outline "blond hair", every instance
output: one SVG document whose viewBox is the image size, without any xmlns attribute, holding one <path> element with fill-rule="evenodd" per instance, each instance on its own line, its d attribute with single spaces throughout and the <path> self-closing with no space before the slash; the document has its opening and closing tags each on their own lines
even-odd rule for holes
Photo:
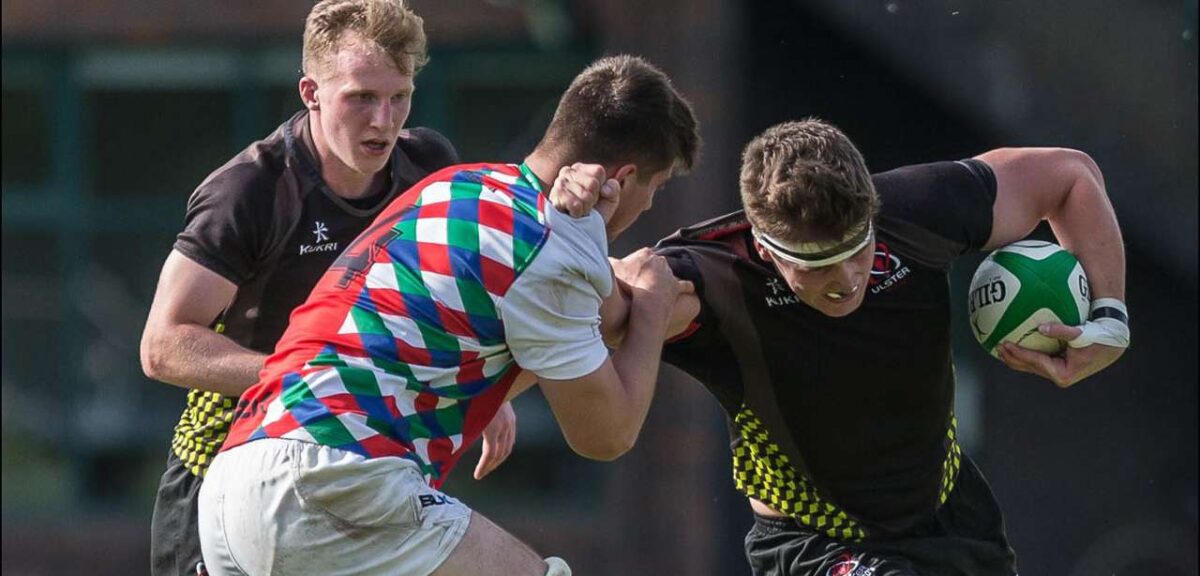
<svg viewBox="0 0 1200 576">
<path fill-rule="evenodd" d="M 744 150 L 739 181 L 741 196 L 747 217 L 754 227 L 769 236 L 791 242 L 839 240 L 878 212 L 879 200 L 862 155 L 843 132 L 820 119 L 809 118 L 802 121 L 783 123 L 770 128 L 750 142 Z"/>
<path fill-rule="evenodd" d="M 323 0 L 314 5 L 307 18 L 304 32 L 302 65 L 304 73 L 311 76 L 327 72 L 331 60 L 346 40 L 346 34 L 352 32 L 386 52 L 393 60 L 401 72 L 414 75 L 427 62 L 426 41 L 422 18 L 411 11 L 402 0 Z"/>
</svg>

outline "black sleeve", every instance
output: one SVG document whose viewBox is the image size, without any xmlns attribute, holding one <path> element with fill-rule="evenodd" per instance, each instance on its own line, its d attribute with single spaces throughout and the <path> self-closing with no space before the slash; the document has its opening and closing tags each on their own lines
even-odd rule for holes
<svg viewBox="0 0 1200 576">
<path fill-rule="evenodd" d="M 904 167 L 872 176 L 882 202 L 879 218 L 880 229 L 888 234 L 894 243 L 923 264 L 934 267 L 945 267 L 956 257 L 982 248 L 990 237 L 996 188 L 994 173 L 986 163 L 973 159 L 954 162 L 941 162 Z"/>
<path fill-rule="evenodd" d="M 424 127 L 416 127 L 409 130 L 409 138 L 407 142 L 406 151 L 412 161 L 430 174 L 447 166 L 459 164 L 460 160 L 457 151 L 447 138 L 435 130 Z"/>
<path fill-rule="evenodd" d="M 267 245 L 271 226 L 270 220 L 274 202 L 275 177 L 252 162 L 239 162 L 235 160 L 210 175 L 189 198 L 184 229 L 177 237 L 174 248 L 192 260 L 238 285 L 242 284 L 250 277 Z"/>
<path fill-rule="evenodd" d="M 682 280 L 687 280 L 692 282 L 700 302 L 700 310 L 690 326 L 682 333 L 669 340 L 664 348 L 664 353 L 670 350 L 677 350 L 702 344 L 712 338 L 716 331 L 715 321 L 707 308 L 704 289 L 705 285 L 703 277 L 695 263 L 692 256 L 685 248 L 676 246 L 660 246 L 655 248 L 656 253 L 665 257 L 675 276 Z"/>
</svg>

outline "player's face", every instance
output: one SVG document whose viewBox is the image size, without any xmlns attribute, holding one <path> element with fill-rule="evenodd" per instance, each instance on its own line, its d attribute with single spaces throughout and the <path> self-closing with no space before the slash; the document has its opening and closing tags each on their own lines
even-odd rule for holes
<svg viewBox="0 0 1200 576">
<path fill-rule="evenodd" d="M 654 174 L 647 180 L 638 177 L 636 172 L 630 174 L 624 178 L 622 182 L 619 203 L 605 228 L 610 242 L 635 222 L 640 215 L 652 207 L 654 197 L 657 191 L 670 179 L 672 170 L 669 168 Z"/>
<path fill-rule="evenodd" d="M 315 130 L 319 130 L 325 145 L 321 158 L 323 170 L 349 170 L 352 176 L 370 177 L 386 165 L 399 135 L 409 115 L 414 85 L 412 75 L 402 72 L 388 54 L 370 43 L 361 40 L 347 39 L 332 59 L 324 78 L 318 79 L 316 93 L 317 105 L 313 112 Z"/>
<path fill-rule="evenodd" d="M 760 247 L 759 254 L 773 262 L 780 274 L 800 300 L 807 305 L 828 316 L 841 317 L 852 313 L 862 304 L 867 288 L 873 262 L 875 242 L 873 238 L 865 246 L 849 258 L 838 263 L 822 267 L 810 268 L 779 258 L 768 250 Z"/>
</svg>

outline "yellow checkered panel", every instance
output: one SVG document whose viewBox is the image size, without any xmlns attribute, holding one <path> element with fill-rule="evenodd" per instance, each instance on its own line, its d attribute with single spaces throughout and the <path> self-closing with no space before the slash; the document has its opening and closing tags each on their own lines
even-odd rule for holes
<svg viewBox="0 0 1200 576">
<path fill-rule="evenodd" d="M 175 430 L 172 446 L 174 452 L 194 475 L 202 477 L 226 438 L 234 412 L 234 399 L 224 397 L 217 393 L 198 390 L 192 390 L 188 395 L 188 403 Z"/>
<path fill-rule="evenodd" d="M 777 510 L 792 517 L 805 526 L 832 538 L 853 542 L 861 541 L 867 534 L 866 529 L 840 509 L 821 498 L 810 482 L 793 467 L 788 458 L 770 438 L 765 426 L 749 408 L 743 405 L 733 421 L 740 439 L 733 452 L 733 469 L 735 484 L 738 490 L 749 497 L 757 499 Z M 943 476 L 940 500 L 944 503 L 952 489 L 960 466 L 961 451 L 956 441 L 956 422 L 953 418 L 947 433 L 950 447 L 943 468 Z"/>
</svg>

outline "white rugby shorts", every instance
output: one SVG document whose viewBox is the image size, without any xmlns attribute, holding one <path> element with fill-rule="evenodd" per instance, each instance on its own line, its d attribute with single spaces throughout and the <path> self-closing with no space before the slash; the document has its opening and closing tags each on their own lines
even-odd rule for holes
<svg viewBox="0 0 1200 576">
<path fill-rule="evenodd" d="M 320 574 L 331 576 L 355 574 L 429 574 L 445 560 L 461 540 L 469 524 L 472 510 L 428 485 L 414 462 L 398 457 L 367 458 L 351 452 L 296 440 L 260 439 L 219 454 L 208 471 L 199 496 L 199 526 L 201 546 L 206 567 L 212 576 L 273 574 L 280 575 Z"/>
</svg>

